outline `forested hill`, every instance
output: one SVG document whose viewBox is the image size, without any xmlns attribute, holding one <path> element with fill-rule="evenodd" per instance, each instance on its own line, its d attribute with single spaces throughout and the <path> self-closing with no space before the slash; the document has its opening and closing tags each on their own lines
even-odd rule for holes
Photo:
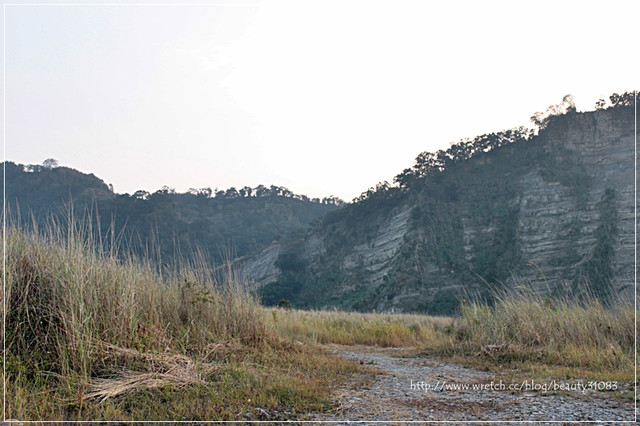
<svg viewBox="0 0 640 426">
<path fill-rule="evenodd" d="M 491 288 L 518 287 L 548 294 L 590 292 L 606 303 L 615 295 L 627 293 L 633 289 L 634 181 L 634 94 L 626 93 L 598 103 L 596 111 L 578 113 L 570 97 L 531 117 L 536 129 L 519 128 L 480 136 L 454 144 L 447 150 L 420 153 L 412 167 L 400 172 L 393 183 L 381 182 L 341 209 L 330 213 L 302 239 L 292 244 L 275 244 L 245 263 L 243 268 L 268 304 L 286 299 L 298 307 L 338 307 L 343 309 L 413 311 L 449 313 L 456 309 L 460 294 L 487 294 Z"/>
<path fill-rule="evenodd" d="M 267 246 L 287 236 L 303 233 L 311 222 L 340 206 L 342 201 L 334 197 L 315 199 L 296 194 L 284 187 L 272 186 L 245 187 L 240 189 L 214 190 L 209 188 L 193 189 L 186 193 L 178 193 L 167 187 L 153 193 L 138 191 L 133 194 L 117 194 L 104 182 L 92 174 L 86 174 L 67 167 L 58 167 L 55 160 L 49 159 L 42 165 L 24 165 L 6 161 L 6 198 L 9 214 L 25 222 L 31 221 L 34 216 L 40 222 L 51 214 L 65 223 L 71 203 L 77 219 L 90 214 L 94 222 L 98 220 L 102 235 L 108 235 L 112 228 L 122 248 L 159 254 L 164 263 L 170 262 L 178 252 L 187 257 L 197 249 L 206 253 L 213 262 L 220 262 L 225 257 L 243 256 Z"/>
</svg>

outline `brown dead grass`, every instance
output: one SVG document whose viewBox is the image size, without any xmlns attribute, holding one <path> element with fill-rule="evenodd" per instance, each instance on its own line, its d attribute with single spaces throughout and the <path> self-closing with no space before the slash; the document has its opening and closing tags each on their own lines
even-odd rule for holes
<svg viewBox="0 0 640 426">
<path fill-rule="evenodd" d="M 7 234 L 6 260 L 7 298 L 6 356 L 7 410 L 2 416 L 32 420 L 168 420 L 172 419 L 217 420 L 250 419 L 257 415 L 281 419 L 299 418 L 305 413 L 326 407 L 332 384 L 346 378 L 357 366 L 329 356 L 314 348 L 300 347 L 282 339 L 267 323 L 267 314 L 230 268 L 213 270 L 204 259 L 186 260 L 172 270 L 159 270 L 149 262 L 100 251 L 90 232 L 79 224 L 71 223 L 64 227 L 54 225 L 33 233 L 10 227 Z"/>
<path fill-rule="evenodd" d="M 140 351 L 133 349 L 120 347 L 104 342 L 95 343 L 96 349 L 102 353 L 106 360 L 111 359 L 111 366 L 135 363 L 143 367 L 146 371 L 136 371 L 126 370 L 114 371 L 112 378 L 91 378 L 87 386 L 87 392 L 83 397 L 88 400 L 95 399 L 100 401 L 137 391 L 163 387 L 169 385 L 180 387 L 197 384 L 203 385 L 207 383 L 203 377 L 209 375 L 217 370 L 218 366 L 214 363 L 196 362 L 190 357 L 175 352 L 168 348 L 161 354 Z"/>
</svg>

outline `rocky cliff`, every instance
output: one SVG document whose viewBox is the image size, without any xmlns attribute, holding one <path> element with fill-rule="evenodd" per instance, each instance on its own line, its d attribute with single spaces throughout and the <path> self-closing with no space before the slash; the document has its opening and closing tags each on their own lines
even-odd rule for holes
<svg viewBox="0 0 640 426">
<path fill-rule="evenodd" d="M 447 313 L 454 310 L 461 292 L 487 292 L 490 288 L 524 285 L 537 292 L 551 293 L 569 289 L 575 294 L 586 290 L 601 298 L 632 291 L 634 259 L 634 110 L 628 106 L 584 113 L 571 112 L 554 118 L 535 136 L 476 155 L 420 180 L 405 190 L 393 188 L 377 198 L 373 197 L 329 214 L 323 222 L 311 229 L 305 239 L 270 247 L 261 254 L 246 260 L 243 269 L 270 304 L 284 297 L 300 307 L 336 307 L 361 310 L 385 310 Z"/>
</svg>

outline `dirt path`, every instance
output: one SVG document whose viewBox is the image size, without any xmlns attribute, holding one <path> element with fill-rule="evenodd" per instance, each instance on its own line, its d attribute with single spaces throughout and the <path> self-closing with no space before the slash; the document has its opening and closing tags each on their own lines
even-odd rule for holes
<svg viewBox="0 0 640 426">
<path fill-rule="evenodd" d="M 500 386 L 499 380 L 492 374 L 438 361 L 433 359 L 412 357 L 402 358 L 399 350 L 354 346 L 330 346 L 336 354 L 379 369 L 382 373 L 367 381 L 369 385 L 365 386 L 352 384 L 339 390 L 337 397 L 339 402 L 338 408 L 333 412 L 319 415 L 316 420 L 351 421 L 419 421 L 438 420 L 461 421 L 483 420 L 546 421 L 603 421 L 611 424 L 633 420 L 633 404 L 615 400 L 602 392 L 573 390 L 562 392 L 546 392 L 526 390 L 492 390 L 488 387 L 494 382 L 494 389 Z M 533 382 L 539 385 L 550 385 L 544 382 Z M 511 384 L 503 381 L 504 386 Z"/>
</svg>

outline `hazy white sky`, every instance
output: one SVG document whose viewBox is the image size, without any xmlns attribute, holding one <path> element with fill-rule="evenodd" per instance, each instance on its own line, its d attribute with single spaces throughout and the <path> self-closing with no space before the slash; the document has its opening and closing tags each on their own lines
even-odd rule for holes
<svg viewBox="0 0 640 426">
<path fill-rule="evenodd" d="M 527 124 L 531 115 L 573 93 L 579 110 L 591 110 L 597 98 L 640 87 L 637 47 L 639 1 L 415 1 L 297 0 L 213 3 L 209 5 L 4 5 L 6 160 L 38 164 L 52 156 L 62 164 L 100 177 L 121 193 L 143 189 L 154 191 L 167 184 L 182 192 L 191 187 L 221 188 L 277 184 L 311 196 L 337 195 L 348 201 L 379 181 L 387 180 L 411 165 L 418 152 L 445 148 L 462 138 Z"/>
</svg>

